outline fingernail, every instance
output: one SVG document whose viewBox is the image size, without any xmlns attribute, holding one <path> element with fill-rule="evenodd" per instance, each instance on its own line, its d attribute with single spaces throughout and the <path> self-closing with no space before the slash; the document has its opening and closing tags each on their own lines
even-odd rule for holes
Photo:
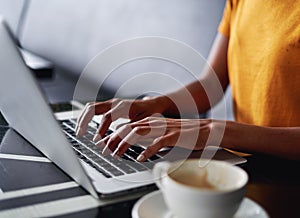
<svg viewBox="0 0 300 218">
<path fill-rule="evenodd" d="M 103 155 L 107 155 L 111 153 L 110 149 L 108 148 L 106 146 L 102 152 Z"/>
<path fill-rule="evenodd" d="M 145 160 L 146 159 L 144 155 L 142 154 L 141 154 L 137 157 L 137 161 L 141 162 Z"/>
<path fill-rule="evenodd" d="M 99 134 L 96 134 L 93 139 L 93 142 L 96 142 L 100 140 L 101 138 Z"/>
<path fill-rule="evenodd" d="M 112 157 L 116 157 L 119 156 L 119 151 L 117 149 L 112 153 Z"/>
<path fill-rule="evenodd" d="M 105 146 L 105 144 L 104 139 L 100 139 L 102 140 L 97 141 L 95 144 L 100 147 Z"/>
</svg>

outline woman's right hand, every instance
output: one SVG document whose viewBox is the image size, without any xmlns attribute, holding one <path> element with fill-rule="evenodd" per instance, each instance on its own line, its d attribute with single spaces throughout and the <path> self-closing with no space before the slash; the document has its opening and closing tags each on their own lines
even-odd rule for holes
<svg viewBox="0 0 300 218">
<path fill-rule="evenodd" d="M 165 96 L 160 96 L 156 97 L 148 97 L 144 99 L 140 100 L 116 99 L 117 98 L 102 102 L 91 102 L 86 104 L 82 112 L 77 121 L 76 129 L 76 135 L 80 136 L 84 135 L 87 129 L 89 123 L 92 119 L 94 115 L 103 115 L 102 119 L 94 137 L 94 141 L 97 141 L 103 138 L 108 129 L 112 122 L 120 118 L 127 118 L 132 121 L 136 121 L 155 114 L 162 114 L 168 107 L 169 103 L 169 99 Z"/>
</svg>

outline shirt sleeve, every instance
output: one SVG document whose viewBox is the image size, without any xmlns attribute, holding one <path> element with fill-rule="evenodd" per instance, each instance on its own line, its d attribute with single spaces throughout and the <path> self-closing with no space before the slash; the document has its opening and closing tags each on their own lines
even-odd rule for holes
<svg viewBox="0 0 300 218">
<path fill-rule="evenodd" d="M 230 20 L 232 9 L 232 2 L 231 0 L 227 0 L 227 2 L 226 2 L 223 14 L 223 17 L 219 25 L 218 30 L 218 31 L 224 35 L 229 37 L 230 33 Z"/>
</svg>

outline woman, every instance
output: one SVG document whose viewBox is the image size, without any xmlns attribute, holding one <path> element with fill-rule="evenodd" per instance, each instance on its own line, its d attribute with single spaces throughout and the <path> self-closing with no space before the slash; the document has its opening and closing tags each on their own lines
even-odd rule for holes
<svg viewBox="0 0 300 218">
<path fill-rule="evenodd" d="M 179 110 L 185 113 L 202 113 L 211 108 L 203 83 L 214 88 L 214 72 L 217 76 L 224 91 L 231 83 L 233 98 L 233 104 L 236 121 L 227 121 L 223 137 L 219 145 L 225 148 L 254 153 L 262 153 L 290 159 L 300 160 L 300 27 L 299 22 L 300 12 L 299 1 L 290 0 L 286 1 L 266 0 L 229 0 L 226 4 L 224 15 L 219 27 L 219 31 L 208 59 L 212 70 L 206 68 L 203 78 L 190 84 L 183 88 L 166 96 L 161 96 L 140 100 L 129 100 L 113 99 L 109 101 L 87 104 L 78 121 L 77 134 L 82 135 L 86 130 L 87 124 L 92 118 L 95 113 L 104 115 L 96 135 L 95 140 L 99 146 L 105 146 L 104 152 L 111 151 L 114 155 L 121 156 L 133 144 L 139 141 L 144 136 L 155 139 L 147 149 L 138 156 L 137 161 L 144 161 L 164 147 L 178 144 L 179 135 L 183 138 L 185 143 L 179 143 L 180 146 L 198 150 L 203 149 L 211 131 L 223 134 L 223 121 L 194 119 L 167 119 L 151 115 L 160 114 L 167 116 L 179 115 L 177 104 L 186 105 Z M 102 139 L 112 120 L 127 115 L 133 121 L 119 129 L 116 133 Z M 197 105 L 197 112 L 190 108 L 183 93 L 187 89 Z M 196 142 L 189 141 L 194 135 L 198 135 Z M 221 96 L 219 94 L 214 101 L 220 100 Z M 176 98 L 176 104 L 171 100 Z"/>
</svg>

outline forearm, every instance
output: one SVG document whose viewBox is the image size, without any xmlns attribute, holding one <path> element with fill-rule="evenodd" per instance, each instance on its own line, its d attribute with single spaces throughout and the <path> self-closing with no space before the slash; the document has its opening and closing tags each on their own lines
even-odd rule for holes
<svg viewBox="0 0 300 218">
<path fill-rule="evenodd" d="M 228 43 L 229 39 L 221 34 L 218 34 L 216 38 L 207 61 L 207 64 L 202 71 L 203 77 L 182 88 L 175 92 L 169 94 L 165 99 L 167 106 L 165 110 L 165 114 L 173 114 L 179 111 L 182 113 L 197 114 L 205 112 L 211 108 L 214 105 L 223 97 L 224 91 L 227 87 L 229 82 L 228 76 L 227 63 L 227 55 Z"/>
<path fill-rule="evenodd" d="M 166 108 L 164 112 L 164 114 L 169 115 L 179 115 L 180 113 L 187 114 L 198 114 L 203 113 L 210 109 L 210 104 L 209 99 L 204 88 L 203 87 L 201 81 L 194 81 L 194 82 L 190 84 L 185 87 L 178 90 L 163 97 L 165 102 L 167 102 L 166 104 Z"/>
<path fill-rule="evenodd" d="M 264 127 L 252 125 L 238 123 L 229 121 L 226 125 L 224 136 L 221 146 L 230 149 L 253 153 L 259 153 L 268 154 L 284 158 L 300 160 L 300 127 Z"/>
</svg>

